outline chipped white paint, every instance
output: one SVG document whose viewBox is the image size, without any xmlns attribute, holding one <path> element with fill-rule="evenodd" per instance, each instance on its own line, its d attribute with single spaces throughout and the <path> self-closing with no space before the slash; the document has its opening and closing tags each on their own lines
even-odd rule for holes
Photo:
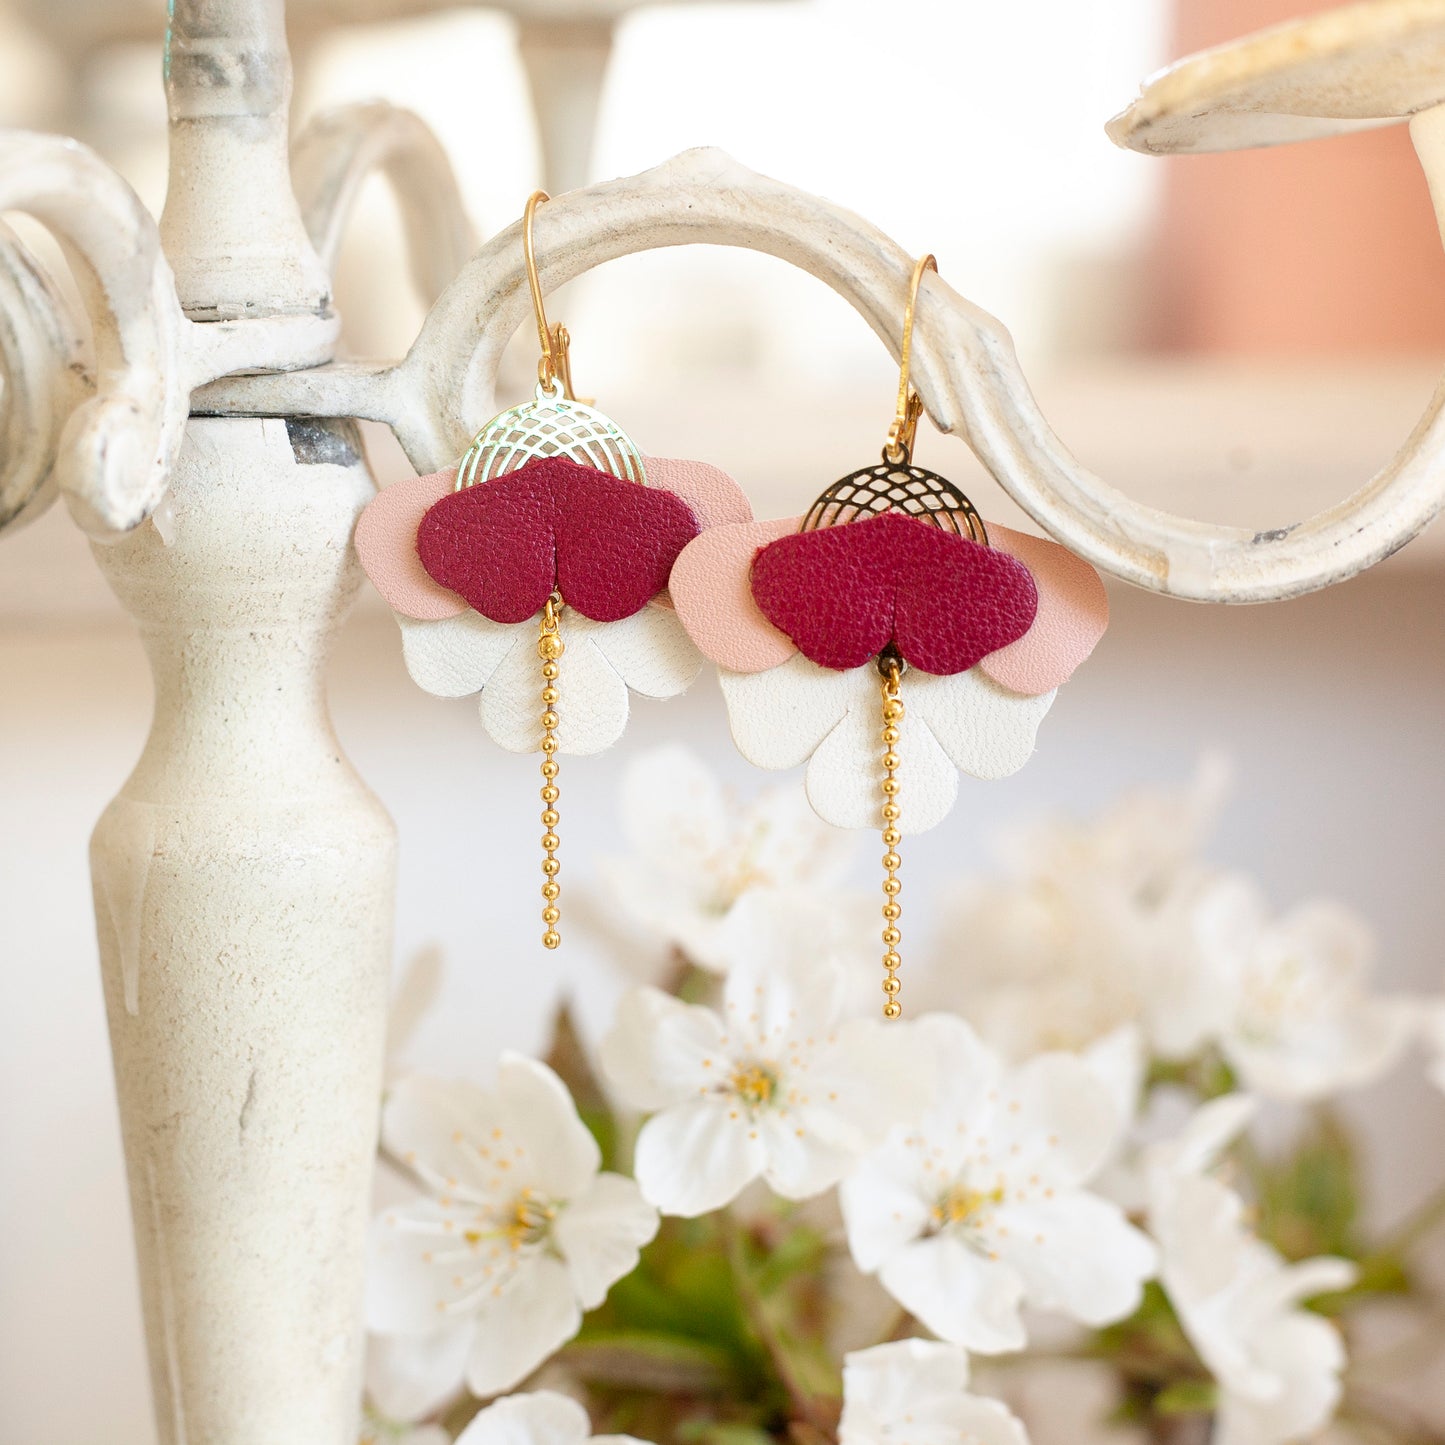
<svg viewBox="0 0 1445 1445">
<path fill-rule="evenodd" d="M 232 371 L 316 359 L 315 317 L 283 313 L 267 319 L 196 324 L 183 314 L 154 223 L 130 187 L 87 148 L 59 137 L 0 131 L 0 212 L 23 212 L 45 225 L 80 263 L 73 272 L 94 340 L 88 353 L 78 339 L 83 329 L 44 274 L 5 231 L 0 237 L 0 298 L 7 302 L 0 332 L 0 358 L 6 367 L 6 443 L 0 466 L 0 526 L 44 505 L 53 488 L 63 495 L 78 525 L 100 541 L 125 534 L 145 521 L 162 497 L 195 386 Z"/>
<path fill-rule="evenodd" d="M 72 141 L 21 132 L 0 132 L 0 212 L 22 211 L 44 224 L 81 264 L 73 270 L 95 346 L 87 358 L 77 338 L 85 331 L 32 263 L 0 234 L 0 356 L 5 368 L 5 454 L 0 460 L 0 527 L 40 510 L 58 488 L 80 526 L 96 539 L 112 539 L 141 525 L 161 501 L 194 386 L 232 371 L 312 365 L 329 360 L 339 325 L 329 306 L 329 279 L 306 234 L 288 179 L 286 133 L 290 79 L 281 0 L 175 0 L 167 66 L 171 129 L 171 180 L 160 232 L 129 186 L 90 151 Z"/>
<path fill-rule="evenodd" d="M 139 764 L 96 828 L 91 855 L 101 956 L 127 1159 L 158 1423 L 166 1445 L 342 1445 L 358 1438 L 362 1260 L 381 1081 L 395 850 L 392 822 L 341 754 L 325 705 L 324 670 L 330 637 L 361 581 L 349 540 L 355 516 L 374 492 L 350 423 L 305 424 L 292 441 L 284 420 L 198 419 L 188 426 L 171 485 L 172 545 L 147 526 L 95 554 L 123 603 L 139 621 L 156 682 L 155 724 Z"/>
<path fill-rule="evenodd" d="M 170 142 L 169 181 L 159 231 L 175 272 L 177 292 L 186 314 L 196 320 L 259 321 L 286 314 L 306 319 L 295 334 L 307 339 L 294 355 L 277 364 L 312 364 L 328 360 L 340 325 L 331 308 L 329 276 L 307 237 L 289 179 L 288 133 L 291 67 L 286 44 L 283 0 L 171 0 L 165 66 Z"/>
</svg>

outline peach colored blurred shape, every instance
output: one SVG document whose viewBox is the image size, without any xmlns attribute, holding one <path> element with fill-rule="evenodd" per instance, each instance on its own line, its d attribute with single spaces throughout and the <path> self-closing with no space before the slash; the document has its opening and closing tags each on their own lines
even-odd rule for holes
<svg viewBox="0 0 1445 1445">
<path fill-rule="evenodd" d="M 673 569 L 668 587 L 679 617 L 698 649 L 714 663 L 733 672 L 758 673 L 786 662 L 797 650 L 789 638 L 765 619 L 752 597 L 750 582 L 752 560 L 759 547 L 797 530 L 801 518 L 795 517 L 717 527 L 704 531 L 684 548 Z"/>
<path fill-rule="evenodd" d="M 422 566 L 416 547 L 417 530 L 426 512 L 453 489 L 455 467 L 444 471 L 397 482 L 383 489 L 364 509 L 356 525 L 354 541 L 362 566 L 371 582 L 395 611 L 415 620 L 436 621 L 452 617 L 468 610 L 466 602 L 456 593 L 434 581 Z"/>
<path fill-rule="evenodd" d="M 443 620 L 468 610 L 460 595 L 434 581 L 422 566 L 416 550 L 416 532 L 427 510 L 452 490 L 456 468 L 402 481 L 385 488 L 364 510 L 355 530 L 355 546 L 367 576 L 392 608 L 403 615 L 421 621 Z M 644 462 L 648 484 L 671 490 L 689 505 L 702 528 L 751 521 L 751 508 L 743 491 L 729 475 L 710 464 L 688 460 L 647 458 Z"/>
<path fill-rule="evenodd" d="M 988 526 L 990 544 L 1022 561 L 1034 575 L 1040 603 L 1034 624 L 1023 637 L 983 658 L 977 665 L 989 678 L 1011 691 L 1036 697 L 1057 687 L 1087 658 L 1107 628 L 1109 605 L 1102 581 L 1093 567 L 1058 544 L 999 526 Z"/>
</svg>

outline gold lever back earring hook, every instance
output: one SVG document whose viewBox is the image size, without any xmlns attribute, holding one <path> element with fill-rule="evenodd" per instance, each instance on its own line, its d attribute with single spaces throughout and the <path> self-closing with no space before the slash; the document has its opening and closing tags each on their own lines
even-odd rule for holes
<svg viewBox="0 0 1445 1445">
<path fill-rule="evenodd" d="M 905 309 L 900 362 L 900 379 L 894 420 L 890 426 L 883 456 L 885 461 L 897 464 L 910 462 L 918 423 L 923 411 L 921 399 L 910 385 L 910 365 L 912 338 L 917 299 L 922 277 L 926 270 L 938 271 L 935 257 L 930 253 L 919 258 L 913 267 Z"/>
<path fill-rule="evenodd" d="M 534 215 L 538 205 L 551 199 L 546 191 L 538 190 L 530 195 L 525 205 L 523 221 L 523 242 L 524 260 L 541 350 L 538 365 L 538 378 L 545 391 L 553 392 L 560 383 L 563 395 L 569 400 L 575 400 L 570 369 L 570 336 L 563 324 L 548 326 L 538 268 L 536 263 L 533 231 Z"/>
</svg>

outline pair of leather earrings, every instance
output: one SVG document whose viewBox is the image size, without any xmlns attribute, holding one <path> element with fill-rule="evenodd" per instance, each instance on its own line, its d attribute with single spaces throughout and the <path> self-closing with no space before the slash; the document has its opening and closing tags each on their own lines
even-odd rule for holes
<svg viewBox="0 0 1445 1445">
<path fill-rule="evenodd" d="M 685 691 L 706 657 L 717 664 L 739 751 L 763 768 L 808 764 L 805 787 L 819 815 L 842 826 L 883 828 L 885 1016 L 899 1017 L 899 842 L 944 817 L 957 791 L 957 771 L 999 777 L 1022 766 L 1055 688 L 1092 649 L 1108 617 L 1102 587 L 1093 569 L 1055 544 L 984 525 L 970 501 L 948 481 L 911 463 L 921 401 L 909 380 L 913 319 L 927 256 L 914 269 L 905 311 L 898 406 L 881 461 L 833 483 L 804 517 L 758 523 L 735 481 L 704 463 L 643 457 L 618 425 L 573 395 L 568 332 L 546 321 L 531 229 L 540 191 L 527 201 L 522 243 L 541 350 L 535 396 L 486 423 L 456 468 L 387 487 L 362 513 L 355 540 L 365 570 L 398 615 L 407 666 L 416 683 L 438 696 L 478 695 L 485 729 L 507 749 L 542 753 L 543 945 L 559 946 L 559 754 L 597 753 L 619 738 L 627 722 L 629 689 L 659 699 Z"/>
</svg>

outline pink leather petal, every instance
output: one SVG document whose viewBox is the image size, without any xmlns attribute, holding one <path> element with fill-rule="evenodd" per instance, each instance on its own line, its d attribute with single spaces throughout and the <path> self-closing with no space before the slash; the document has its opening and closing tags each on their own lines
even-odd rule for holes
<svg viewBox="0 0 1445 1445">
<path fill-rule="evenodd" d="M 1022 638 L 986 656 L 978 667 L 999 685 L 1017 693 L 1036 697 L 1057 687 L 1087 658 L 1106 630 L 1110 610 L 1104 584 L 1094 568 L 1059 544 L 990 524 L 987 531 L 994 546 L 1021 560 L 1033 574 L 1040 599 L 1035 623 Z"/>
<path fill-rule="evenodd" d="M 456 616 L 467 610 L 467 604 L 457 593 L 441 585 L 426 572 L 416 551 L 417 530 L 428 509 L 453 490 L 455 468 L 435 473 L 398 482 L 383 489 L 364 509 L 355 528 L 354 542 L 363 570 L 381 595 L 396 612 L 416 620 L 437 621 Z"/>
<path fill-rule="evenodd" d="M 749 573 L 758 548 L 796 531 L 801 519 L 797 517 L 710 527 L 685 547 L 672 568 L 669 589 L 676 611 L 693 642 L 709 660 L 729 671 L 748 674 L 763 672 L 786 661 L 798 651 L 790 639 L 764 617 L 752 596 Z"/>
<path fill-rule="evenodd" d="M 416 533 L 416 551 L 432 579 L 456 591 L 477 611 L 497 622 L 516 623 L 536 614 L 555 587 L 572 609 L 597 622 L 612 622 L 634 615 L 666 587 L 674 560 L 699 527 L 686 503 L 666 489 L 641 486 L 560 456 L 533 461 L 499 479 L 442 497 L 425 514 Z"/>
<path fill-rule="evenodd" d="M 663 488 L 676 494 L 689 506 L 702 529 L 729 524 L 750 522 L 753 516 L 751 506 L 745 494 L 730 475 L 706 463 L 689 460 L 644 458 L 646 481 L 649 486 Z"/>
<path fill-rule="evenodd" d="M 1038 592 L 1027 567 L 1006 552 L 977 543 L 902 513 L 885 513 L 867 519 L 780 538 L 761 549 L 753 561 L 750 589 L 764 616 L 786 633 L 806 657 L 823 667 L 844 671 L 863 665 L 893 643 L 907 663 L 935 676 L 965 672 L 987 655 L 1019 639 L 1034 625 Z"/>
</svg>

